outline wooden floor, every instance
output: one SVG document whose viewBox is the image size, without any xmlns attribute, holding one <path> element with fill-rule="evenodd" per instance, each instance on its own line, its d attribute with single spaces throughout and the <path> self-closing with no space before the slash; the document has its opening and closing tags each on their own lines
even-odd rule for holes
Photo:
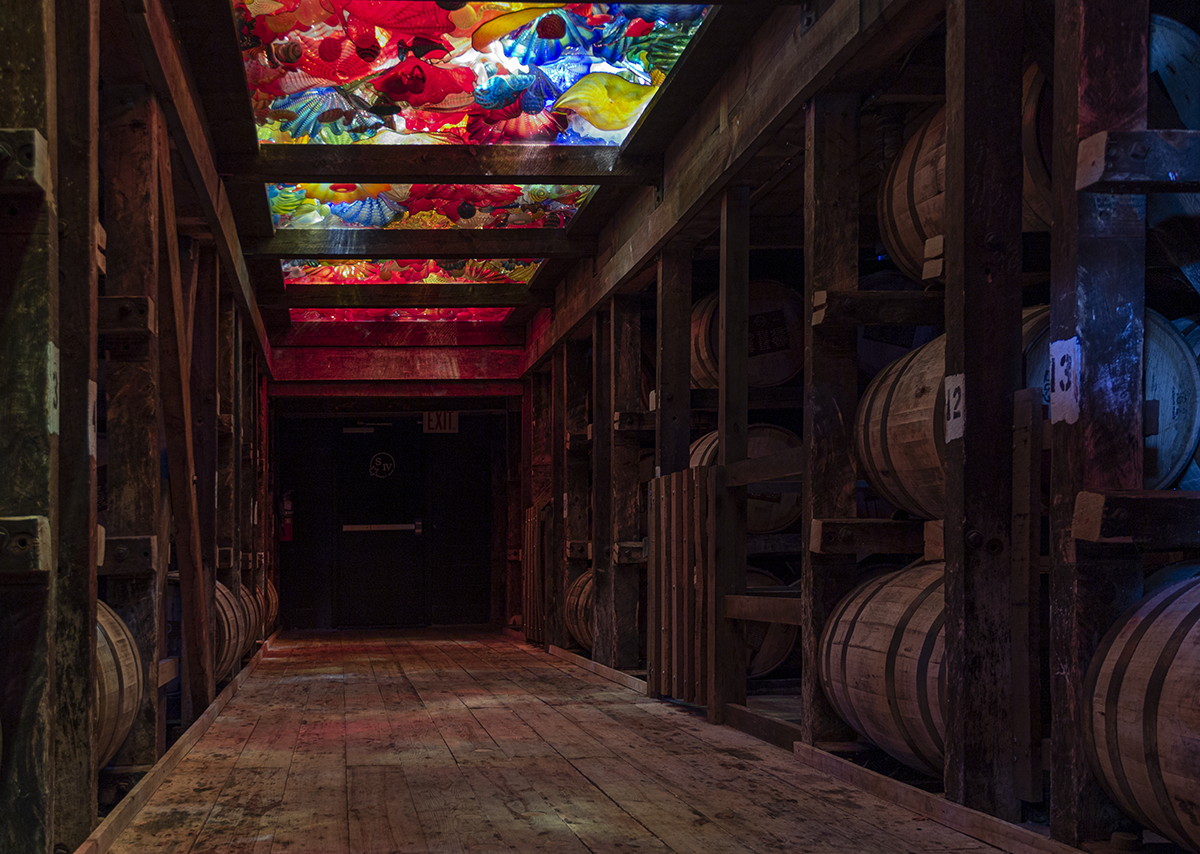
<svg viewBox="0 0 1200 854">
<path fill-rule="evenodd" d="M 894 854 L 995 849 L 859 791 L 798 763 L 790 754 L 725 727 L 713 727 L 685 710 L 646 698 L 508 637 L 472 630 L 424 630 L 398 633 L 335 633 L 289 636 L 277 641 L 224 711 L 111 848 L 114 854 L 185 852 L 300 854 L 431 852 L 851 852 Z"/>
</svg>

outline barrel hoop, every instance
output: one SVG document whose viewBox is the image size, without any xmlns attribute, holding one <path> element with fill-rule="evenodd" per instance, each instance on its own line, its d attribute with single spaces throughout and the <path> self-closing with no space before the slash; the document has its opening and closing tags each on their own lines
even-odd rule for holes
<svg viewBox="0 0 1200 854">
<path fill-rule="evenodd" d="M 110 652 L 114 663 L 117 659 L 115 643 L 98 618 L 96 627 L 104 637 L 105 644 Z M 118 699 L 118 707 L 113 716 L 112 724 L 113 728 L 112 733 L 116 732 L 116 723 L 120 716 L 120 701 L 123 691 L 123 686 L 120 681 L 120 668 L 114 668 L 117 672 L 118 688 L 116 695 Z M 99 751 L 95 757 L 97 763 L 106 763 L 106 754 L 115 746 L 110 743 L 114 737 L 110 735 L 108 741 L 102 745 L 98 745 Z"/>
<path fill-rule="evenodd" d="M 938 751 L 944 756 L 945 750 L 944 741 L 933 720 L 932 709 L 928 692 L 928 671 L 937 639 L 945 623 L 945 612 L 944 607 L 931 626 L 921 650 L 917 675 L 918 705 L 922 720 L 928 735 Z M 943 675 L 945 671 L 944 666 L 939 673 L 939 688 L 944 684 Z M 939 709 L 944 712 L 940 705 L 943 696 L 939 690 Z"/>
<path fill-rule="evenodd" d="M 846 628 L 846 633 L 841 652 L 841 667 L 840 671 L 845 682 L 847 671 L 847 661 L 850 642 L 859 619 L 871 601 L 893 581 L 899 576 L 894 576 L 883 580 L 863 598 L 853 616 L 849 621 Z M 847 699 L 845 712 L 851 724 L 858 731 L 865 735 L 866 731 L 856 710 L 847 693 Z M 843 613 L 839 613 L 838 618 L 839 622 L 847 609 L 843 609 Z"/>
<path fill-rule="evenodd" d="M 901 504 L 907 507 L 914 507 L 921 508 L 925 506 L 911 494 L 904 485 L 902 479 L 896 475 L 896 470 L 891 456 L 888 438 L 888 417 L 892 400 L 900 379 L 922 348 L 917 348 L 905 356 L 895 373 L 895 378 L 891 383 L 883 404 L 880 420 L 879 443 L 885 466 L 892 474 L 892 478 L 899 492 L 900 501 L 892 501 L 892 503 Z M 885 488 L 884 492 L 891 492 Z M 892 496 L 887 496 L 890 501 Z"/>
<path fill-rule="evenodd" d="M 893 632 L 893 636 L 886 655 L 884 681 L 886 696 L 894 725 L 912 754 L 931 768 L 936 768 L 935 764 L 920 750 L 906 724 L 900 711 L 895 682 L 896 661 L 904 639 L 905 629 L 917 611 L 944 583 L 944 576 L 939 578 L 914 598 L 900 618 Z"/>
<path fill-rule="evenodd" d="M 1143 711 L 1143 734 L 1148 776 L 1158 804 L 1164 813 L 1177 841 L 1186 840 L 1190 838 L 1180 822 L 1177 809 L 1166 788 L 1162 773 L 1158 742 L 1159 705 L 1168 673 L 1183 642 L 1200 619 L 1200 604 L 1196 604 L 1181 620 L 1162 649 L 1149 680 Z"/>
<path fill-rule="evenodd" d="M 1126 774 L 1120 749 L 1118 725 L 1119 703 L 1123 682 L 1129 666 L 1143 638 L 1160 615 L 1183 594 L 1200 583 L 1198 579 L 1162 597 L 1149 612 L 1144 615 L 1126 640 L 1113 666 L 1105 698 L 1105 738 L 1114 780 L 1119 791 L 1119 800 L 1128 805 L 1143 824 L 1154 824 L 1141 808 Z M 1105 637 L 1093 658 L 1102 663 L 1107 657 L 1126 622 L 1123 618 L 1113 628 L 1110 634 Z M 1094 697 L 1097 686 L 1089 679 L 1085 684 L 1085 697 Z M 1094 732 L 1088 719 L 1088 727 L 1084 733 L 1092 736 L 1087 740 L 1094 744 Z"/>
<path fill-rule="evenodd" d="M 915 200 L 915 174 L 919 159 L 917 155 L 922 149 L 922 145 L 929 129 L 932 124 L 932 120 L 924 124 L 918 134 L 917 143 L 913 150 L 913 156 L 909 165 L 909 172 L 906 190 L 908 209 L 913 218 L 913 224 L 922 247 L 928 239 L 921 223 Z"/>
</svg>

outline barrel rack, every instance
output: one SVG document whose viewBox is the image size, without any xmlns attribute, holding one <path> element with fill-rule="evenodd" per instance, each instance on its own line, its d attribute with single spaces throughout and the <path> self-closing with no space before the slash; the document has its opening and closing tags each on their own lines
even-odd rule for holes
<svg viewBox="0 0 1200 854">
<path fill-rule="evenodd" d="M 805 761 L 1003 847 L 1064 852 L 1141 826 L 1115 806 L 1088 765 L 1082 697 L 1088 668 L 1102 635 L 1142 596 L 1143 553 L 1197 549 L 1196 493 L 1142 491 L 1142 324 L 1146 303 L 1146 193 L 1192 193 L 1197 189 L 1196 130 L 1146 130 L 1149 0 L 1113 9 L 1093 0 L 1058 0 L 1057 36 L 1050 4 L 952 2 L 945 29 L 946 162 L 944 235 L 926 253 L 946 280 L 945 291 L 859 292 L 860 124 L 866 93 L 842 86 L 815 92 L 785 129 L 803 148 L 804 245 L 805 361 L 802 388 L 747 389 L 747 289 L 752 238 L 749 190 L 734 179 L 718 193 L 709 219 L 719 241 L 719 388 L 689 391 L 689 322 L 695 241 L 687 231 L 663 244 L 654 269 L 644 269 L 615 296 L 592 301 L 591 322 L 555 336 L 531 324 L 539 349 L 525 380 L 524 411 L 534 433 L 523 437 L 521 502 L 539 521 L 537 630 L 526 637 L 554 648 L 573 644 L 556 605 L 584 570 L 594 573 L 594 663 L 629 673 L 645 661 L 648 694 L 706 706 L 709 721 L 737 727 L 784 747 Z M 857 585 L 856 558 L 868 553 L 922 556 L 945 561 L 947 722 L 941 797 L 879 776 L 850 761 L 864 746 L 824 697 L 817 659 L 821 633 L 835 605 Z M 857 519 L 853 422 L 858 400 L 855 329 L 876 324 L 945 325 L 947 381 L 960 393 L 946 440 L 946 519 Z M 1076 368 L 1044 408 L 1040 392 L 1022 388 L 1022 263 L 1021 92 L 1027 49 L 1052 73 L 1054 142 L 1049 293 L 1053 354 L 1069 344 Z M 747 702 L 743 632 L 745 620 L 800 626 L 801 685 L 799 722 L 756 712 Z M 804 414 L 803 448 L 746 460 L 747 413 L 772 396 Z M 799 531 L 750 538 L 745 528 L 747 489 L 800 490 L 804 509 Z M 749 551 L 796 555 L 802 577 L 786 591 L 746 591 L 744 572 Z M 715 413 L 720 457 L 708 468 L 688 467 L 688 438 Z M 643 529 L 638 521 L 638 437 L 655 451 Z M 639 400 L 642 335 L 653 341 L 653 408 Z M 646 565 L 645 656 L 639 656 L 637 586 Z M 1048 818 L 1050 839 L 1014 826 L 1038 815 Z M 1038 603 L 1049 597 L 1049 636 L 1044 638 Z M 1039 645 L 1050 648 L 1049 697 Z M 1097 365 L 1120 363 L 1120 377 L 1103 376 Z M 1119 61 L 1104 46 L 1127 46 Z"/>
<path fill-rule="evenodd" d="M 4 355 L 0 357 L 5 413 L 0 435 L 0 585 L 3 589 L 0 796 L 0 851 L 72 851 L 111 807 L 156 765 L 173 740 L 210 707 L 225 677 L 235 678 L 237 662 L 223 675 L 214 668 L 213 639 L 224 627 L 213 606 L 216 580 L 248 601 L 238 662 L 264 637 L 267 589 L 274 576 L 274 505 L 265 386 L 270 351 L 259 346 L 252 292 L 247 302 L 245 269 L 233 262 L 228 237 L 191 229 L 175 206 L 186 183 L 172 169 L 214 174 L 184 79 L 176 75 L 178 44 L 155 30 L 166 22 L 158 4 L 129 15 L 133 43 L 143 54 L 126 57 L 153 70 L 146 85 L 117 85 L 124 72 L 110 76 L 100 97 L 98 3 L 78 4 L 47 25 L 53 2 L 7 11 L 0 26 L 17 47 L 21 72 L 0 98 L 18 128 L 1 131 L 0 197 L 4 198 Z M 167 569 L 178 572 L 178 600 L 173 614 Z M 219 184 L 194 183 L 220 196 Z M 82 83 L 56 88 L 58 78 Z"/>
</svg>

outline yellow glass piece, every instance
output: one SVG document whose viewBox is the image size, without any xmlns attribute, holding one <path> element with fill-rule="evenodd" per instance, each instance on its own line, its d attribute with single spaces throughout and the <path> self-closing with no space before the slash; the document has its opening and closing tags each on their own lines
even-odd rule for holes
<svg viewBox="0 0 1200 854">
<path fill-rule="evenodd" d="M 598 129 L 609 131 L 623 129 L 633 124 L 642 109 L 656 90 L 657 86 L 646 86 L 631 82 L 617 75 L 604 72 L 594 72 L 584 76 L 562 95 L 553 106 L 554 111 L 572 110 Z"/>
<path fill-rule="evenodd" d="M 472 47 L 478 51 L 484 51 L 490 43 L 502 37 L 539 17 L 550 9 L 560 8 L 565 4 L 532 4 L 526 8 L 498 16 L 478 27 L 472 35 Z"/>
</svg>

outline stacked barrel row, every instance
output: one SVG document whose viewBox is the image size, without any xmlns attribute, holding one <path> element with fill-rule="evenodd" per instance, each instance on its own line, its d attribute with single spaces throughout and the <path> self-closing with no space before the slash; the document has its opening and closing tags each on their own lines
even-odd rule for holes
<svg viewBox="0 0 1200 854">
<path fill-rule="evenodd" d="M 1092 662 L 1085 685 L 1086 721 L 1085 745 L 1097 775 L 1114 801 L 1132 816 L 1190 850 L 1200 852 L 1200 813 L 1189 806 L 1200 802 L 1200 780 L 1195 773 L 1200 756 L 1200 706 L 1196 702 L 1196 686 L 1200 684 L 1200 564 L 1192 563 L 1166 569 L 1146 581 L 1149 594 L 1118 621 L 1102 642 Z M 820 650 L 821 680 L 826 695 L 839 715 L 867 739 L 909 766 L 936 777 L 942 774 L 946 725 L 944 563 L 927 563 L 868 580 L 840 602 L 823 632 Z"/>
<path fill-rule="evenodd" d="M 273 582 L 268 579 L 265 590 L 242 585 L 236 597 L 220 580 L 215 583 L 215 623 L 213 660 L 217 679 L 225 678 L 237 662 L 249 652 L 261 629 L 264 635 L 269 634 L 275 624 L 278 613 L 278 594 Z M 169 573 L 168 579 L 177 597 L 178 573 Z"/>
</svg>

